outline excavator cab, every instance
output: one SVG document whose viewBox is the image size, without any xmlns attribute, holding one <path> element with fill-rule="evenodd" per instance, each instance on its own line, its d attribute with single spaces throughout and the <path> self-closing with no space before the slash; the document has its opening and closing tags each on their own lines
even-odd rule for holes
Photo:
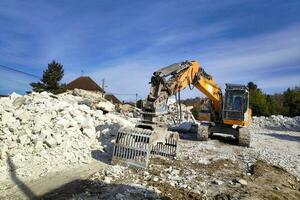
<svg viewBox="0 0 300 200">
<path fill-rule="evenodd" d="M 233 84 L 226 84 L 225 96 L 223 102 L 224 100 L 223 107 L 223 120 L 228 121 L 230 120 L 235 121 L 246 121 L 247 115 L 244 114 L 247 113 L 249 105 L 249 94 L 248 89 L 247 87 L 243 85 Z"/>
</svg>

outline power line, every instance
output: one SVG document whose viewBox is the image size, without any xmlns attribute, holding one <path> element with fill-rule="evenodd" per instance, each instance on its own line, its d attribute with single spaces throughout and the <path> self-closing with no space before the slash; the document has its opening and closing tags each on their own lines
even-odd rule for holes
<svg viewBox="0 0 300 200">
<path fill-rule="evenodd" d="M 131 93 L 133 94 L 129 93 L 108 93 L 114 95 L 118 95 L 122 96 L 120 95 L 127 96 L 135 96 L 136 94 Z"/>
<path fill-rule="evenodd" d="M 141 98 L 143 98 L 137 93 L 114 93 L 108 92 L 107 94 L 115 95 L 126 96 L 137 96 Z"/>
<path fill-rule="evenodd" d="M 16 72 L 29 76 L 39 79 L 40 79 L 40 77 L 36 75 L 29 73 L 16 69 L 14 69 L 14 68 L 3 65 L 0 64 L 0 67 L 5 69 L 8 70 Z"/>
</svg>

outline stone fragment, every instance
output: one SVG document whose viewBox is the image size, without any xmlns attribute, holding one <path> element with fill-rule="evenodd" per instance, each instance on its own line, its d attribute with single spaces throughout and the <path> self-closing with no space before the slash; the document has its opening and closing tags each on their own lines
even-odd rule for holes
<svg viewBox="0 0 300 200">
<path fill-rule="evenodd" d="M 224 182 L 220 180 L 216 180 L 218 179 L 214 180 L 213 179 L 212 183 L 218 185 L 222 185 Z"/>
<path fill-rule="evenodd" d="M 57 144 L 56 140 L 54 138 L 51 137 L 47 138 L 44 142 L 48 147 L 52 148 L 56 146 Z"/>
<path fill-rule="evenodd" d="M 111 112 L 115 110 L 115 105 L 107 101 L 108 102 L 98 102 L 100 103 L 96 104 L 96 108 L 102 110 L 109 112 Z"/>
<path fill-rule="evenodd" d="M 242 185 L 247 185 L 247 181 L 243 179 L 238 179 L 238 182 Z"/>
<path fill-rule="evenodd" d="M 90 138 L 95 138 L 95 134 L 96 136 L 95 132 L 96 134 L 95 128 L 84 128 L 82 132 L 83 134 L 84 135 Z"/>
<path fill-rule="evenodd" d="M 30 113 L 27 111 L 23 111 L 25 112 L 21 112 L 23 113 L 18 116 L 18 117 L 21 121 L 23 123 L 27 123 L 31 117 Z"/>
<path fill-rule="evenodd" d="M 29 143 L 30 141 L 27 135 L 21 135 L 20 137 L 19 135 L 18 142 L 23 145 L 24 145 Z"/>
<path fill-rule="evenodd" d="M 26 99 L 27 98 L 20 96 L 22 97 L 19 97 L 15 98 L 12 104 L 14 105 L 12 106 L 16 106 L 14 107 L 18 108 L 25 103 Z"/>
<path fill-rule="evenodd" d="M 153 180 L 153 181 L 157 182 L 159 180 L 158 177 L 154 177 Z"/>
<path fill-rule="evenodd" d="M 15 121 L 15 118 L 13 117 L 13 113 L 8 112 L 4 112 L 2 115 L 2 121 L 1 119 L 2 124 L 6 124 L 11 121 Z"/>
<path fill-rule="evenodd" d="M 111 183 L 112 179 L 112 177 L 105 177 L 103 181 L 104 183 L 109 184 Z"/>
<path fill-rule="evenodd" d="M 43 150 L 43 142 L 39 140 L 37 141 L 36 142 L 34 146 L 35 151 L 38 152 L 42 150 Z"/>
</svg>

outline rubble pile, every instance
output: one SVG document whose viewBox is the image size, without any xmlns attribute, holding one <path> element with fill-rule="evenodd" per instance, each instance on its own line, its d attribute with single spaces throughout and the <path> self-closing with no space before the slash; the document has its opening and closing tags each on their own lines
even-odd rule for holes
<svg viewBox="0 0 300 200">
<path fill-rule="evenodd" d="M 105 151 L 106 145 L 101 140 L 101 135 L 111 135 L 108 139 L 112 138 L 117 133 L 117 129 L 121 126 L 135 126 L 132 122 L 114 112 L 103 114 L 106 112 L 113 111 L 114 105 L 107 101 L 100 95 L 95 93 L 79 90 L 75 90 L 59 95 L 55 95 L 46 92 L 38 93 L 34 93 L 23 96 L 14 93 L 8 97 L 0 98 L 0 173 L 3 174 L 8 170 L 7 161 L 8 156 L 12 161 L 19 174 L 28 175 L 33 175 L 46 173 L 52 170 L 59 170 L 59 166 L 63 167 L 80 163 L 86 163 L 92 159 L 91 152 L 94 149 Z"/>
<path fill-rule="evenodd" d="M 293 118 L 280 115 L 273 115 L 269 117 L 260 116 L 260 117 L 253 116 L 253 122 L 251 126 L 251 127 L 256 128 L 262 128 L 278 130 L 282 130 L 299 131 L 300 129 L 300 116 L 293 117 Z"/>
<path fill-rule="evenodd" d="M 181 122 L 194 122 L 195 120 L 192 114 L 191 109 L 194 107 L 190 106 L 187 106 L 183 104 L 180 104 L 180 105 L 176 103 L 175 99 L 168 99 L 168 104 L 167 102 L 168 108 L 168 114 L 164 116 L 166 122 L 171 125 L 174 124 L 178 124 Z M 181 120 L 180 118 L 180 113 L 179 115 L 181 109 Z"/>
</svg>

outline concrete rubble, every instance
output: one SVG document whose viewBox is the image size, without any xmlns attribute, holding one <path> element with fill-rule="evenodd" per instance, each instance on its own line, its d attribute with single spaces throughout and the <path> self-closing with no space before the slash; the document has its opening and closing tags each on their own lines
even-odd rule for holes
<svg viewBox="0 0 300 200">
<path fill-rule="evenodd" d="M 13 93 L 8 97 L 0 98 L 0 173 L 3 174 L 8 170 L 7 161 L 8 155 L 14 164 L 18 174 L 25 176 L 41 176 L 46 173 L 71 165 L 89 162 L 92 158 L 91 151 L 96 150 L 105 151 L 105 146 L 101 141 L 101 135 L 116 135 L 117 131 L 116 127 L 127 126 L 135 126 L 130 120 L 114 112 L 114 105 L 107 101 L 101 96 L 94 93 L 76 89 L 60 95 L 55 95 L 46 92 L 38 93 L 34 93 L 23 96 Z M 6 178 L 2 175 L 0 179 Z M 111 112 L 107 114 L 103 113 Z"/>
<path fill-rule="evenodd" d="M 293 118 L 280 115 L 273 115 L 269 117 L 263 117 L 265 116 L 258 117 L 254 116 L 253 119 L 253 123 L 251 127 L 256 128 L 263 128 L 277 130 L 285 130 L 296 131 L 300 131 L 300 116 L 293 117 Z"/>
</svg>

